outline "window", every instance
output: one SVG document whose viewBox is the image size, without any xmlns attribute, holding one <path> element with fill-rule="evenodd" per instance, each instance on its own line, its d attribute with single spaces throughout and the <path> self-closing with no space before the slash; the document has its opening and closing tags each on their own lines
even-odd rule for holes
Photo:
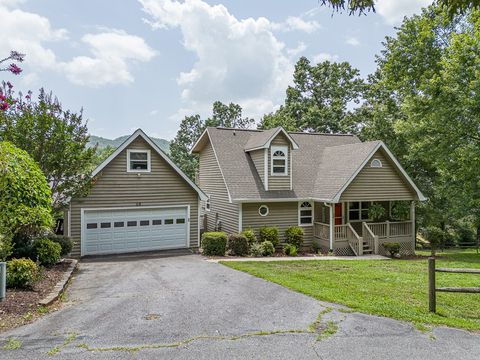
<svg viewBox="0 0 480 360">
<path fill-rule="evenodd" d="M 127 150 L 127 172 L 150 172 L 150 150 Z"/>
<path fill-rule="evenodd" d="M 172 219 L 165 219 L 164 223 L 166 224 L 164 225 L 169 225 L 174 223 L 174 220 Z"/>
<path fill-rule="evenodd" d="M 373 159 L 371 162 L 370 166 L 373 168 L 381 168 L 382 166 L 382 162 L 378 159 Z"/>
<path fill-rule="evenodd" d="M 128 221 L 127 224 L 128 228 L 129 227 L 137 226 L 137 221 Z"/>
<path fill-rule="evenodd" d="M 301 226 L 312 225 L 313 223 L 313 208 L 311 203 L 306 201 L 307 202 L 300 202 L 299 205 L 299 225 Z"/>
<path fill-rule="evenodd" d="M 268 206 L 264 205 L 262 205 L 260 206 L 258 211 L 261 216 L 267 216 L 269 214 L 269 210 Z"/>
<path fill-rule="evenodd" d="M 160 225 L 162 224 L 162 220 L 160 219 L 158 220 L 152 220 L 152 225 Z"/>
<path fill-rule="evenodd" d="M 185 224 L 185 219 L 183 218 L 178 218 L 180 219 L 176 219 L 176 224 Z"/>
<path fill-rule="evenodd" d="M 109 222 L 102 222 L 101 224 L 101 228 L 109 228 L 111 227 L 111 223 Z"/>
<path fill-rule="evenodd" d="M 124 227 L 124 222 L 122 221 L 118 222 L 114 222 L 114 227 Z"/>
<path fill-rule="evenodd" d="M 96 229 L 97 227 L 97 223 L 87 223 L 87 229 Z"/>
<path fill-rule="evenodd" d="M 288 147 L 279 147 L 271 146 L 271 174 L 275 176 L 284 176 L 288 175 Z"/>
<path fill-rule="evenodd" d="M 205 209 L 206 211 L 210 211 L 211 203 L 211 195 L 207 195 L 208 197 L 205 203 Z"/>
<path fill-rule="evenodd" d="M 350 202 L 349 205 L 349 221 L 362 221 L 369 220 L 368 211 L 369 208 L 371 204 L 371 202 Z"/>
<path fill-rule="evenodd" d="M 141 220 L 140 222 L 140 226 L 149 226 L 150 223 L 149 220 Z"/>
</svg>

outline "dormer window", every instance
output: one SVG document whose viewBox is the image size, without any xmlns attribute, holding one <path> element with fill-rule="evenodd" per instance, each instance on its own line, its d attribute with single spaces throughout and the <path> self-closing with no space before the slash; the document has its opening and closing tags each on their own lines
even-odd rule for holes
<svg viewBox="0 0 480 360">
<path fill-rule="evenodd" d="M 134 172 L 138 173 L 143 172 L 150 172 L 150 150 L 132 150 L 128 149 L 127 152 L 127 172 Z"/>
<path fill-rule="evenodd" d="M 272 146 L 271 149 L 271 176 L 284 176 L 288 175 L 288 147 L 284 147 Z"/>
</svg>

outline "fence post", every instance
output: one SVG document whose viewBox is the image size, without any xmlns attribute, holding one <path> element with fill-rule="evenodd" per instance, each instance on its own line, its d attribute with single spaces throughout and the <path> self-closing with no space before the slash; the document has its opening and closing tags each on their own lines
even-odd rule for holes
<svg viewBox="0 0 480 360">
<path fill-rule="evenodd" d="M 428 281 L 429 303 L 429 311 L 433 313 L 437 312 L 436 311 L 436 295 L 435 274 L 435 258 L 433 257 L 429 257 L 428 260 Z"/>
<path fill-rule="evenodd" d="M 390 238 L 390 221 L 387 220 L 386 223 L 386 236 L 388 242 Z"/>
<path fill-rule="evenodd" d="M 374 238 L 374 250 L 375 254 L 379 254 L 379 239 L 378 235 L 375 235 Z"/>
<path fill-rule="evenodd" d="M 0 301 L 1 303 L 4 299 L 6 295 L 6 263 L 4 262 L 0 262 Z"/>
</svg>

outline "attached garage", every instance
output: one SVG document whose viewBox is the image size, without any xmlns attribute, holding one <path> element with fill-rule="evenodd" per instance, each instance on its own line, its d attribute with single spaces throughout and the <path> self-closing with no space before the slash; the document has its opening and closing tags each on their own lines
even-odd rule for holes
<svg viewBox="0 0 480 360">
<path fill-rule="evenodd" d="M 189 248 L 189 206 L 179 206 L 178 207 L 156 208 L 149 208 L 139 209 L 135 208 L 123 209 L 83 210 L 82 241 L 83 246 L 82 255 L 93 255 L 119 253 L 149 251 L 168 249 Z"/>
<path fill-rule="evenodd" d="M 200 231 L 199 210 L 201 201 L 207 199 L 206 195 L 194 184 L 142 130 L 136 130 L 115 152 L 93 171 L 91 186 L 87 195 L 72 199 L 65 215 L 65 230 L 75 243 L 72 256 L 100 255 L 151 251 L 169 249 L 194 248 L 199 247 L 199 235 Z"/>
</svg>

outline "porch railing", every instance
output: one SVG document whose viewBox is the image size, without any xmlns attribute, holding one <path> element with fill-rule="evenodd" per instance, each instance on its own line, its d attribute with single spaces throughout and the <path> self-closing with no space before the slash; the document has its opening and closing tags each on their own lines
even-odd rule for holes
<svg viewBox="0 0 480 360">
<path fill-rule="evenodd" d="M 394 222 L 387 221 L 380 223 L 368 223 L 367 225 L 373 234 L 379 237 L 379 239 L 394 237 L 403 237 L 403 236 L 407 237 L 412 236 L 412 221 Z"/>
<path fill-rule="evenodd" d="M 348 243 L 355 255 L 359 256 L 363 255 L 363 238 L 359 236 L 353 228 L 349 222 L 348 224 L 344 225 L 340 225 L 341 227 L 346 229 L 345 230 L 346 240 L 348 240 Z"/>
<path fill-rule="evenodd" d="M 378 254 L 379 252 L 379 236 L 374 234 L 369 226 L 370 225 L 363 221 L 362 226 L 362 236 L 364 241 L 373 252 L 374 254 Z"/>
<path fill-rule="evenodd" d="M 322 223 L 318 222 L 315 222 L 314 225 L 314 236 L 321 239 L 326 240 L 330 239 L 329 238 L 329 225 L 327 224 Z"/>
</svg>

